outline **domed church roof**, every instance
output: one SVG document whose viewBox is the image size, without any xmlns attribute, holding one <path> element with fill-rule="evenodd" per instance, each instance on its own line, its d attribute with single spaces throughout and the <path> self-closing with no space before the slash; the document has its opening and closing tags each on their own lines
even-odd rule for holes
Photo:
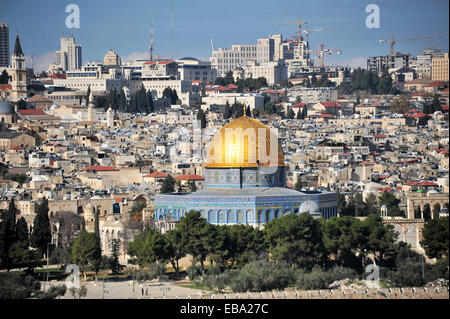
<svg viewBox="0 0 450 319">
<path fill-rule="evenodd" d="M 14 108 L 11 103 L 7 100 L 3 99 L 0 98 L 0 114 L 11 114 L 15 113 Z"/>
<path fill-rule="evenodd" d="M 242 116 L 230 122 L 221 128 L 211 141 L 208 149 L 206 168 L 236 168 L 241 167 L 243 168 L 263 166 L 284 166 L 284 156 L 282 148 L 277 136 L 268 127 L 257 120 L 247 116 Z"/>
</svg>

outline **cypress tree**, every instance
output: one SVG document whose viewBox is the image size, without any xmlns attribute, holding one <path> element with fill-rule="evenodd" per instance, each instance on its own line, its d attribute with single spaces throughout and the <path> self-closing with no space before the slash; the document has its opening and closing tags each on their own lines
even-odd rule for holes
<svg viewBox="0 0 450 319">
<path fill-rule="evenodd" d="M 224 110 L 224 119 L 229 119 L 232 115 L 232 111 L 229 103 L 227 99 Z"/>
<path fill-rule="evenodd" d="M 38 249 L 41 257 L 46 253 L 47 246 L 51 241 L 51 236 L 50 221 L 48 215 L 49 210 L 48 205 L 48 200 L 44 197 L 41 203 L 37 208 L 36 215 L 33 222 L 33 228 L 31 236 L 31 246 Z"/>
<path fill-rule="evenodd" d="M 13 245 L 16 236 L 15 231 L 15 222 L 16 216 L 18 212 L 13 199 L 9 203 L 8 211 L 2 213 L 2 220 L 0 224 L 0 257 L 2 265 L 1 266 L 9 271 L 11 264 L 11 260 L 9 252 L 12 245 Z"/>
</svg>

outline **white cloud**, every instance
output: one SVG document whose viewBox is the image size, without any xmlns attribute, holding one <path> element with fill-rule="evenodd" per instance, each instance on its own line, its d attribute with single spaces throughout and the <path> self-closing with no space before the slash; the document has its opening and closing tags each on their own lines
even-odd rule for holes
<svg viewBox="0 0 450 319">
<path fill-rule="evenodd" d="M 149 59 L 149 52 L 134 52 L 126 56 L 121 57 L 122 62 L 125 62 L 139 60 Z"/>
<path fill-rule="evenodd" d="M 55 63 L 55 59 L 56 59 L 55 55 L 55 51 L 50 51 L 42 55 L 38 56 L 34 56 L 33 60 L 34 67 L 34 71 L 35 73 L 39 73 L 42 71 L 47 71 L 49 65 Z M 26 63 L 27 67 L 31 67 L 32 65 L 31 60 L 31 56 L 26 56 Z"/>
</svg>

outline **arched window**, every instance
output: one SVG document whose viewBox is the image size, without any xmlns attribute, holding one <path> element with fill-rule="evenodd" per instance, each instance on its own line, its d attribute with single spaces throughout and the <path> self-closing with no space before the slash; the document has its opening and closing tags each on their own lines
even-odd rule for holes
<svg viewBox="0 0 450 319">
<path fill-rule="evenodd" d="M 215 221 L 214 218 L 214 213 L 211 209 L 209 212 L 208 210 L 208 221 L 211 222 Z"/>
<path fill-rule="evenodd" d="M 234 222 L 233 213 L 231 210 L 228 210 L 227 213 L 227 222 L 229 223 Z"/>
<path fill-rule="evenodd" d="M 219 223 L 223 223 L 225 222 L 225 218 L 224 213 L 223 211 L 219 211 L 218 214 L 218 221 Z"/>
<path fill-rule="evenodd" d="M 240 209 L 237 213 L 237 221 L 238 223 L 242 223 L 243 221 L 243 213 Z"/>
<path fill-rule="evenodd" d="M 254 222 L 253 218 L 253 214 L 252 210 L 248 210 L 246 214 L 246 221 L 247 223 Z"/>
<path fill-rule="evenodd" d="M 263 221 L 263 211 L 261 210 L 259 210 L 257 214 L 257 223 L 262 223 Z"/>
<path fill-rule="evenodd" d="M 265 216 L 265 218 L 266 216 L 265 221 L 268 222 L 271 220 L 271 211 L 269 210 L 267 210 Z"/>
</svg>

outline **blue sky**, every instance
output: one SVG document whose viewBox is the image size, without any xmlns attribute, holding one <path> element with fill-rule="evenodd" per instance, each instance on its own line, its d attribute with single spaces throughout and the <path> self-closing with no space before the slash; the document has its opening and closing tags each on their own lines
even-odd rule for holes
<svg viewBox="0 0 450 319">
<path fill-rule="evenodd" d="M 395 51 L 408 52 L 414 55 L 420 54 L 425 47 L 435 45 L 448 52 L 449 0 L 434 0 L 428 1 L 408 0 L 341 0 L 337 1 L 316 0 L 312 1 L 288 0 L 230 0 L 226 1 L 206 0 L 173 0 L 174 7 L 173 56 L 192 56 L 207 60 L 211 52 L 210 39 L 213 39 L 216 48 L 222 47 L 231 48 L 232 44 L 256 43 L 257 38 L 280 32 L 285 37 L 292 37 L 297 29 L 296 25 L 281 25 L 287 21 L 295 21 L 300 17 L 308 22 L 310 28 L 332 28 L 336 30 L 311 33 L 310 42 L 313 49 L 322 43 L 331 48 L 342 50 L 342 55 L 326 56 L 326 64 L 340 63 L 351 66 L 364 65 L 368 56 L 389 54 L 389 44 L 380 44 L 377 40 L 390 38 L 392 32 L 399 38 L 427 35 L 438 35 L 444 38 L 397 42 Z M 70 35 L 70 30 L 65 27 L 67 5 L 73 3 L 80 7 L 80 28 L 74 30 L 76 41 L 83 46 L 83 62 L 100 61 L 109 49 L 113 49 L 124 58 L 145 58 L 148 54 L 150 31 L 150 9 L 154 9 L 155 45 L 154 54 L 167 57 L 171 54 L 170 37 L 170 0 L 130 0 L 126 1 L 100 0 L 43 0 L 39 1 L 11 0 L 2 0 L 0 19 L 9 25 L 11 50 L 16 32 L 20 37 L 25 55 L 34 55 L 36 70 L 54 62 L 54 51 L 59 50 L 59 38 L 63 32 Z M 365 28 L 366 6 L 373 3 L 380 7 L 380 29 Z"/>
</svg>

